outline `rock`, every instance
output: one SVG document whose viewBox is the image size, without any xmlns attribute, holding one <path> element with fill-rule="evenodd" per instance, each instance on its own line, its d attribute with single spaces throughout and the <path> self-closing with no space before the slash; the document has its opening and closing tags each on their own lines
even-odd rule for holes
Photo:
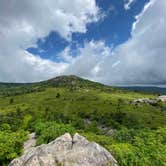
<svg viewBox="0 0 166 166">
<path fill-rule="evenodd" d="M 108 136 L 112 136 L 116 130 L 111 128 L 105 127 L 101 125 L 99 125 L 98 128 L 100 131 L 103 131 L 101 132 Z"/>
<path fill-rule="evenodd" d="M 128 105 L 129 104 L 132 104 L 137 105 L 142 103 L 145 104 L 155 105 L 159 102 L 166 102 L 166 95 L 162 95 L 164 96 L 159 96 L 155 98 L 151 99 L 149 98 L 145 98 L 137 99 L 133 101 L 129 101 Z"/>
<path fill-rule="evenodd" d="M 144 104 L 148 104 L 153 105 L 157 104 L 158 100 L 155 98 L 156 99 L 143 98 L 141 99 L 137 99 L 132 102 L 134 105 L 142 103 Z"/>
<path fill-rule="evenodd" d="M 166 102 L 166 95 L 162 95 L 164 96 L 160 96 L 157 98 L 163 102 Z"/>
<path fill-rule="evenodd" d="M 108 136 L 112 136 L 115 132 L 117 130 L 113 129 L 111 129 L 106 133 Z"/>
<path fill-rule="evenodd" d="M 29 138 L 24 144 L 24 152 L 25 154 L 28 150 L 29 151 L 30 148 L 35 147 L 36 143 L 36 134 L 35 133 L 31 133 L 30 135 L 29 133 Z"/>
<path fill-rule="evenodd" d="M 9 165 L 10 166 L 54 166 L 58 165 L 71 166 L 105 166 L 109 165 L 113 166 L 117 166 L 117 162 L 109 152 L 98 144 L 94 142 L 90 142 L 84 137 L 76 133 L 72 139 L 71 134 L 67 133 L 65 134 L 46 145 L 42 145 L 37 147 L 31 148 L 26 151 L 23 156 L 13 160 Z"/>
</svg>

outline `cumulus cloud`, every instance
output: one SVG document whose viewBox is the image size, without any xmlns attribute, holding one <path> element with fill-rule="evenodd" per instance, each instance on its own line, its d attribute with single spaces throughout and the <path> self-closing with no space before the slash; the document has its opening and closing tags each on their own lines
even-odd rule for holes
<svg viewBox="0 0 166 166">
<path fill-rule="evenodd" d="M 139 84 L 166 83 L 166 64 L 166 38 L 165 34 L 166 26 L 166 1 L 160 0 L 151 0 L 144 8 L 142 12 L 137 16 L 132 28 L 131 37 L 128 41 L 121 45 L 117 47 L 112 51 L 110 47 L 106 46 L 104 42 L 96 42 L 92 41 L 85 44 L 84 48 L 80 48 L 80 56 L 77 57 L 66 70 L 70 73 L 74 72 L 75 74 L 89 78 L 109 84 Z"/>
<path fill-rule="evenodd" d="M 56 63 L 48 60 L 44 60 L 37 56 L 30 54 L 25 51 L 28 47 L 35 47 L 37 39 L 42 38 L 48 35 L 51 31 L 55 31 L 61 35 L 65 39 L 70 41 L 72 36 L 72 32 L 85 33 L 86 31 L 86 25 L 89 23 L 98 21 L 100 17 L 100 12 L 94 0 L 71 0 L 73 1 L 65 0 L 43 0 L 42 2 L 39 0 L 30 0 L 26 1 L 20 0 L 1 0 L 0 3 L 0 61 L 0 81 L 19 81 L 23 82 L 30 81 L 35 81 L 50 77 L 62 73 L 64 69 L 67 65 L 66 63 Z"/>
<path fill-rule="evenodd" d="M 166 1 L 160 0 L 151 0 L 144 8 L 142 12 L 136 17 L 136 21 L 133 25 L 132 33 L 132 37 L 127 42 L 116 48 L 113 54 L 112 59 L 119 60 L 120 64 L 117 67 L 117 71 L 112 71 L 112 75 L 116 75 L 114 82 L 123 83 L 166 83 L 166 74 L 165 76 L 166 68 L 165 64 L 166 60 L 166 38 L 165 34 L 166 24 Z"/>
<path fill-rule="evenodd" d="M 165 34 L 166 26 L 166 1 L 162 0 L 152 0 L 145 6 L 143 10 L 136 18 L 131 33 L 131 38 L 126 42 L 113 49 L 109 46 L 106 45 L 104 41 L 95 41 L 85 42 L 84 46 L 80 47 L 73 51 L 69 46 L 64 49 L 59 55 L 59 56 L 63 61 L 59 63 L 52 62 L 51 60 L 44 60 L 37 56 L 31 54 L 25 51 L 26 48 L 35 45 L 37 39 L 46 36 L 50 31 L 54 30 L 67 40 L 71 40 L 71 34 L 74 32 L 86 33 L 86 24 L 99 20 L 99 10 L 94 1 L 92 0 L 74 0 L 69 2 L 68 0 L 58 0 L 55 5 L 54 0 L 48 0 L 43 4 L 37 0 L 35 2 L 31 0 L 25 2 L 17 0 L 8 3 L 4 0 L 3 5 L 5 6 L 0 5 L 0 36 L 2 40 L 0 42 L 0 81 L 18 81 L 26 82 L 43 80 L 61 74 L 73 74 L 108 84 L 139 84 L 166 83 L 166 64 L 166 38 Z M 18 2 L 19 10 L 17 10 L 17 4 L 13 7 L 16 2 Z M 77 9 L 79 5 L 81 9 Z M 6 5 L 9 9 L 6 10 Z"/>
<path fill-rule="evenodd" d="M 103 63 L 106 59 L 111 53 L 111 48 L 105 45 L 106 44 L 102 41 L 89 41 L 91 42 L 86 42 L 84 45 L 84 47 L 78 48 L 77 52 L 77 56 L 70 61 L 70 65 L 68 66 L 64 72 L 66 74 L 73 74 L 87 78 L 91 79 L 92 80 L 97 80 L 102 82 L 104 77 L 105 77 L 104 75 L 100 76 L 100 70 L 102 70 L 103 66 L 104 68 Z M 68 54 L 71 58 L 72 57 L 70 48 L 69 50 L 68 48 Z M 62 52 L 62 57 L 64 53 L 65 55 L 66 53 L 67 52 Z M 101 81 L 100 79 L 101 77 Z"/>
</svg>

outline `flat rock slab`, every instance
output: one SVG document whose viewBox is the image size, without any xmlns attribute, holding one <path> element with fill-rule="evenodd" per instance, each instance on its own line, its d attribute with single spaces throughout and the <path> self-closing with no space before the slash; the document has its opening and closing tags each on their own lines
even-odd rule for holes
<svg viewBox="0 0 166 166">
<path fill-rule="evenodd" d="M 45 144 L 37 147 L 31 148 L 28 149 L 24 155 L 19 158 L 13 160 L 9 165 L 10 166 L 54 166 L 58 165 L 69 166 L 105 166 L 109 165 L 113 166 L 117 166 L 117 163 L 113 156 L 104 148 L 102 147 L 98 144 L 94 142 L 90 142 L 84 137 L 76 133 L 73 137 L 68 133 L 67 133 L 47 144 Z"/>
</svg>

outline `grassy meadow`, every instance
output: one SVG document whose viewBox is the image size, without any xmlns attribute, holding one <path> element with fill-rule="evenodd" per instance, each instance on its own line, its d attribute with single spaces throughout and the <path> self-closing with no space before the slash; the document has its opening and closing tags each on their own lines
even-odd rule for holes
<svg viewBox="0 0 166 166">
<path fill-rule="evenodd" d="M 72 76 L 70 77 L 62 77 L 58 79 L 54 79 L 39 83 L 18 85 L 12 84 L 1 84 L 0 87 L 0 165 L 6 165 L 14 158 L 20 156 L 23 152 L 23 143 L 28 137 L 28 133 L 36 132 L 37 136 L 37 145 L 50 142 L 59 136 L 67 132 L 73 133 L 78 132 L 90 140 L 98 143 L 103 146 L 111 152 L 117 160 L 120 166 L 166 166 L 166 104 L 161 102 L 154 105 L 141 103 L 136 105 L 132 103 L 135 99 L 144 98 L 155 98 L 157 94 L 152 94 L 135 92 L 114 88 Z"/>
</svg>

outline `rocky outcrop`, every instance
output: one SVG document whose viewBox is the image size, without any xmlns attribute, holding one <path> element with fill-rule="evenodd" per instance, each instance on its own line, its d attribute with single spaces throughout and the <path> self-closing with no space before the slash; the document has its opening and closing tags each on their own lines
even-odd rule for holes
<svg viewBox="0 0 166 166">
<path fill-rule="evenodd" d="M 148 98 L 143 98 L 137 99 L 128 103 L 128 104 L 132 104 L 137 105 L 142 103 L 145 104 L 155 105 L 159 102 L 166 102 L 166 95 L 162 95 L 164 96 L 159 96 L 155 98 L 152 99 Z"/>
<path fill-rule="evenodd" d="M 11 166 L 54 166 L 58 165 L 71 166 L 105 166 L 109 165 L 113 166 L 117 166 L 117 162 L 116 161 L 113 157 L 107 150 L 96 143 L 92 142 L 89 142 L 87 139 L 80 135 L 76 133 L 73 137 L 68 133 L 67 133 L 62 136 L 56 139 L 52 142 L 46 145 L 42 145 L 34 148 L 30 148 L 24 155 L 17 159 L 15 159 L 8 165 Z"/>
<path fill-rule="evenodd" d="M 137 99 L 132 102 L 134 104 L 138 104 L 143 103 L 144 104 L 148 104 L 152 105 L 157 103 L 158 101 L 158 99 L 154 98 L 156 99 L 141 98 L 143 99 Z"/>
</svg>

